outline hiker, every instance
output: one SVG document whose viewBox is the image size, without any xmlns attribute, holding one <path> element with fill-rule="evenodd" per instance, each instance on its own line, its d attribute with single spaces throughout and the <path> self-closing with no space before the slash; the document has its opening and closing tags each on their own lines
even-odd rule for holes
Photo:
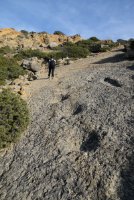
<svg viewBox="0 0 134 200">
<path fill-rule="evenodd" d="M 66 58 L 66 65 L 69 65 L 70 64 L 68 55 Z"/>
<path fill-rule="evenodd" d="M 49 79 L 51 74 L 52 78 L 54 78 L 54 72 L 56 64 L 56 60 L 52 59 L 54 58 L 52 56 L 48 63 L 49 72 L 48 73 L 48 77 Z"/>
</svg>

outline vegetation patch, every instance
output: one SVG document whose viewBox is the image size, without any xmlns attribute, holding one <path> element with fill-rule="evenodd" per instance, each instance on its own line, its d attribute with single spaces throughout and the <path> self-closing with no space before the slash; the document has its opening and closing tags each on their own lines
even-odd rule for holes
<svg viewBox="0 0 134 200">
<path fill-rule="evenodd" d="M 19 77 L 19 75 L 24 75 L 26 73 L 24 69 L 18 65 L 15 59 L 11 59 L 4 57 L 0 55 L 0 85 L 1 85 L 5 84 L 5 80 L 12 80 Z"/>
<path fill-rule="evenodd" d="M 57 60 L 62 58 L 66 58 L 64 57 L 69 56 L 71 58 L 85 58 L 89 53 L 88 49 L 81 47 L 78 46 L 74 44 L 75 45 L 67 45 L 69 44 L 65 45 L 62 47 L 60 46 L 52 49 L 56 51 L 45 53 L 47 52 L 43 52 L 39 50 L 30 50 L 32 49 L 27 50 L 23 50 L 19 52 L 19 53 L 14 56 L 14 57 L 16 60 L 20 60 L 33 57 L 43 58 L 47 60 L 52 57 L 53 57 Z"/>
<path fill-rule="evenodd" d="M 29 121 L 29 112 L 27 106 L 27 105 L 24 100 L 21 99 L 19 95 L 13 93 L 9 90 L 3 90 L 2 94 L 1 92 L 0 95 L 0 149 L 3 148 L 7 147 L 9 145 L 13 142 L 13 143 L 17 141 L 23 131 L 27 128 Z"/>
<path fill-rule="evenodd" d="M 76 43 L 78 47 L 79 46 L 87 49 L 91 52 L 94 53 L 105 52 L 111 50 L 113 48 L 118 46 L 118 43 L 117 42 L 113 42 L 111 39 L 109 43 L 106 41 L 102 41 L 95 37 L 92 37 L 86 40 L 83 40 Z"/>
<path fill-rule="evenodd" d="M 62 32 L 60 31 L 56 31 L 52 34 L 59 35 L 66 35 Z"/>
<path fill-rule="evenodd" d="M 42 52 L 42 51 L 37 49 L 35 50 L 30 49 L 26 50 L 22 50 L 17 54 L 14 57 L 15 59 L 20 60 L 33 57 L 43 58 L 47 61 L 51 56 L 55 58 L 56 60 L 67 57 L 67 56 L 71 58 L 83 58 L 87 57 L 90 53 L 91 52 L 96 53 L 100 52 L 104 52 L 110 50 L 114 47 L 118 45 L 112 41 L 108 42 L 110 43 L 102 44 L 106 42 L 102 41 L 95 37 L 92 37 L 86 40 L 82 40 L 75 43 L 70 42 L 66 42 L 63 44 L 58 45 L 60 46 L 55 47 L 51 47 L 52 52 Z M 62 35 L 65 34 L 59 31 L 55 31 L 54 34 Z"/>
<path fill-rule="evenodd" d="M 0 50 L 0 55 L 4 55 L 9 53 L 13 53 L 14 51 L 14 49 L 12 49 L 8 46 L 4 46 L 6 47 L 1 47 Z"/>
</svg>

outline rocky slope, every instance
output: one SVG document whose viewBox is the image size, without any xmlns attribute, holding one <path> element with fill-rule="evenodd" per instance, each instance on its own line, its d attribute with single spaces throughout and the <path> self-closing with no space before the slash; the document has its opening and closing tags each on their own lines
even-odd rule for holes
<svg viewBox="0 0 134 200">
<path fill-rule="evenodd" d="M 46 80 L 47 73 L 39 80 L 33 81 L 31 85 L 31 97 L 28 101 L 32 119 L 29 128 L 22 139 L 8 151 L 1 153 L 0 168 L 0 199 L 5 200 L 60 200 L 132 200 L 134 196 L 134 162 L 133 155 L 134 151 L 133 147 L 134 143 L 134 84 L 134 62 L 125 60 L 123 53 L 119 51 L 101 54 L 95 57 L 78 60 L 73 65 L 58 68 L 55 80 Z"/>
<path fill-rule="evenodd" d="M 62 35 L 57 35 L 45 33 L 35 33 L 33 32 L 29 33 L 25 33 L 19 32 L 14 29 L 10 28 L 6 28 L 4 29 L 0 29 L 0 47 L 6 46 L 10 46 L 12 48 L 22 48 L 27 49 L 27 48 L 44 50 L 49 46 L 53 47 L 68 41 L 75 42 L 76 42 L 82 39 L 81 38 L 79 35 L 70 36 Z"/>
</svg>

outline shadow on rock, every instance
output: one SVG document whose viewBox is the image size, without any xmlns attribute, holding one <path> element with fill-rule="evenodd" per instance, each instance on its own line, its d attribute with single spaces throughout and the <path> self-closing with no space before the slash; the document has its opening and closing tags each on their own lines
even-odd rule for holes
<svg viewBox="0 0 134 200">
<path fill-rule="evenodd" d="M 103 80 L 106 82 L 116 87 L 121 87 L 121 85 L 117 80 L 109 78 L 110 77 L 107 77 Z"/>
<path fill-rule="evenodd" d="M 76 103 L 74 110 L 73 115 L 76 115 L 84 111 L 85 109 L 86 111 L 87 106 L 84 104 L 80 104 Z"/>
<path fill-rule="evenodd" d="M 89 136 L 82 144 L 80 148 L 80 150 L 85 152 L 96 151 L 97 149 L 100 145 L 100 138 L 99 134 L 95 131 L 92 131 Z"/>
<path fill-rule="evenodd" d="M 106 58 L 92 64 L 99 64 L 112 63 L 120 62 L 126 60 L 127 60 L 125 56 L 125 54 L 117 54 L 119 55 L 114 55 L 116 56 Z"/>
<path fill-rule="evenodd" d="M 127 168 L 121 172 L 121 187 L 120 192 L 119 196 L 120 194 L 120 199 L 123 200 L 133 200 L 134 198 L 134 158 L 133 153 L 130 159 L 129 158 L 129 163 Z"/>
<path fill-rule="evenodd" d="M 67 100 L 70 96 L 71 95 L 67 94 L 65 95 L 61 95 L 61 101 L 63 101 Z"/>
<path fill-rule="evenodd" d="M 134 71 L 134 65 L 130 66 L 128 66 L 127 69 Z"/>
<path fill-rule="evenodd" d="M 134 80 L 134 75 L 131 76 L 132 80 Z"/>
</svg>

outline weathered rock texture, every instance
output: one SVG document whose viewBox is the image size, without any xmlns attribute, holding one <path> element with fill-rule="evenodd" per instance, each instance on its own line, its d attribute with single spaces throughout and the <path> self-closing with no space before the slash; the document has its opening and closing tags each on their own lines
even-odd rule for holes
<svg viewBox="0 0 134 200">
<path fill-rule="evenodd" d="M 10 28 L 6 28 L 4 29 L 0 29 L 0 47 L 6 46 L 10 46 L 12 48 L 17 48 L 30 49 L 28 48 L 34 49 L 38 49 L 45 50 L 48 46 L 53 47 L 60 45 L 58 44 L 62 44 L 65 42 L 69 41 L 73 42 L 77 42 L 81 40 L 81 39 L 80 35 L 69 36 L 63 35 L 57 35 L 45 33 L 32 33 L 24 34 L 21 32 L 16 31 L 15 29 Z"/>
<path fill-rule="evenodd" d="M 134 63 L 131 61 L 125 61 L 122 53 L 118 52 L 107 54 L 103 54 L 105 59 L 96 58 L 80 60 L 71 66 L 64 67 L 63 72 L 65 71 L 67 75 L 52 81 L 48 80 L 40 80 L 42 84 L 39 90 L 34 92 L 29 102 L 32 120 L 28 130 L 25 135 L 11 150 L 4 153 L 1 157 L 0 176 L 1 174 L 0 185 L 0 200 L 7 200 L 63 200 L 132 200 L 134 196 L 134 160 L 133 156 L 134 150 L 134 107 L 133 103 L 134 99 L 134 78 Z M 58 68 L 56 73 L 61 73 L 62 68 Z M 75 70 L 75 68 L 82 68 L 82 70 Z M 86 65 L 86 69 L 82 66 Z"/>
</svg>

